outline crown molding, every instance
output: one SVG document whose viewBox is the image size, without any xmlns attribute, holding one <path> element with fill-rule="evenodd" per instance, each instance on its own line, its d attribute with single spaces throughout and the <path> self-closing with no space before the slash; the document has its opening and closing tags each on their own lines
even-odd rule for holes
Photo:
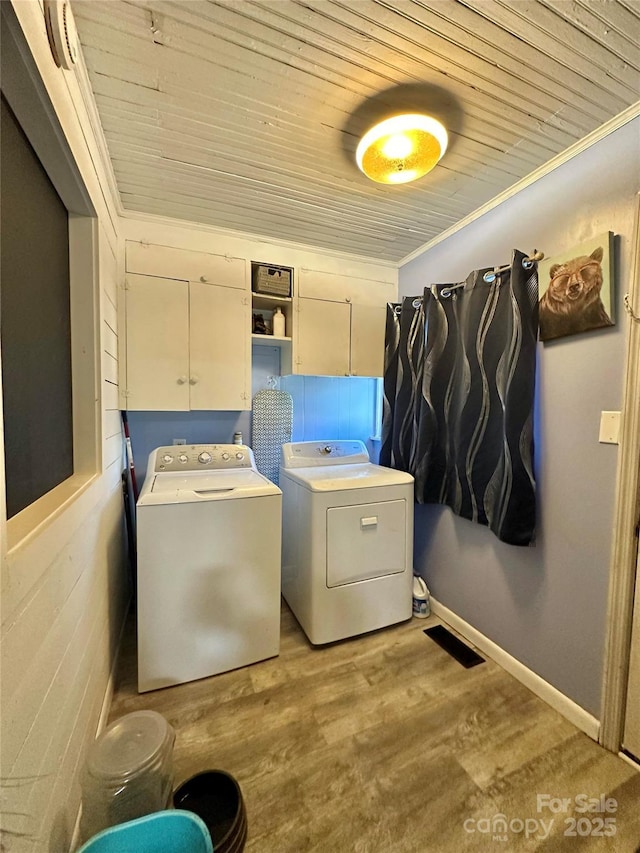
<svg viewBox="0 0 640 853">
<path fill-rule="evenodd" d="M 78 87 L 95 142 L 101 168 L 109 189 L 110 201 L 117 216 L 121 218 L 124 212 L 114 170 L 100 118 L 84 57 L 81 46 L 78 52 L 78 59 L 75 66 L 75 76 Z"/>
<path fill-rule="evenodd" d="M 122 219 L 158 225 L 162 225 L 214 234 L 225 237 L 260 243 L 318 254 L 344 260 L 378 266 L 383 269 L 398 271 L 398 262 L 343 252 L 316 245 L 300 243 L 275 238 L 263 235 L 223 228 L 203 223 L 169 217 L 127 209 L 121 215 Z"/>
<path fill-rule="evenodd" d="M 519 193 L 556 169 L 566 163 L 626 124 L 640 116 L 640 100 L 611 119 L 511 186 L 434 238 L 401 259 L 397 264 L 400 268 L 420 256 L 512 197 Z"/>
</svg>

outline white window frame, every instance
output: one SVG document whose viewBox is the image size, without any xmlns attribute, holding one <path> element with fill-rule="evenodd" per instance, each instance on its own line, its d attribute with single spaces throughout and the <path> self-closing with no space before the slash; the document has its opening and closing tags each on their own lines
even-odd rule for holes
<svg viewBox="0 0 640 853">
<path fill-rule="evenodd" d="M 10 4 L 2 2 L 2 40 L 3 60 L 2 91 L 41 163 L 69 213 L 69 248 L 72 385 L 73 474 L 68 478 L 7 521 L 5 494 L 2 488 L 2 519 L 5 525 L 4 550 L 10 553 L 28 542 L 78 498 L 99 475 L 102 465 L 101 375 L 99 320 L 98 221 L 90 197 L 31 53 Z"/>
</svg>

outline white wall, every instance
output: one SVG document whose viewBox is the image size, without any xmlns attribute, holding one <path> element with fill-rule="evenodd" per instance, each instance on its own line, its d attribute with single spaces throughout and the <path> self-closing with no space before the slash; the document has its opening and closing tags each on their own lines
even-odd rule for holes
<svg viewBox="0 0 640 853">
<path fill-rule="evenodd" d="M 61 853 L 68 849 L 79 804 L 78 776 L 88 744 L 96 736 L 123 619 L 126 594 L 121 486 L 122 445 L 117 390 L 117 314 L 118 246 L 117 217 L 75 75 L 56 68 L 49 49 L 40 2 L 15 2 L 14 10 L 98 215 L 102 424 L 101 463 L 99 473 L 81 495 L 7 553 L 5 513 L 1 517 L 2 559 L 1 639 L 2 673 L 0 848 L 13 851 Z"/>
<path fill-rule="evenodd" d="M 488 530 L 453 515 L 449 509 L 436 506 L 417 507 L 415 522 L 416 540 L 415 564 L 437 599 L 592 714 L 599 718 L 609 563 L 611 547 L 617 447 L 598 443 L 600 410 L 620 410 L 628 318 L 621 305 L 630 272 L 635 195 L 640 188 L 640 119 L 636 119 L 400 269 L 400 294 L 418 294 L 431 282 L 460 282 L 473 269 L 509 262 L 513 247 L 527 252 L 537 247 L 550 256 L 610 229 L 617 235 L 617 322 L 616 327 L 539 345 L 536 416 L 536 475 L 538 487 L 539 531 L 536 547 L 522 549 L 500 543 Z"/>
</svg>

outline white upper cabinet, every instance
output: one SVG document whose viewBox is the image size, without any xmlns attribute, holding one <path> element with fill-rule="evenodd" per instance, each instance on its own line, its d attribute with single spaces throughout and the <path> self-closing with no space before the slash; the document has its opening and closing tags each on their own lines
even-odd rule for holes
<svg viewBox="0 0 640 853">
<path fill-rule="evenodd" d="M 301 374 L 331 376 L 350 376 L 350 304 L 317 299 L 299 298 L 298 303 L 295 345 L 296 359 L 295 372 Z"/>
<path fill-rule="evenodd" d="M 351 302 L 364 305 L 385 306 L 387 302 L 395 301 L 397 294 L 397 286 L 393 281 L 376 280 L 340 273 L 331 273 L 303 268 L 299 272 L 297 294 L 302 297 Z"/>
<path fill-rule="evenodd" d="M 189 282 L 138 275 L 127 275 L 124 292 L 126 317 L 126 408 L 133 410 L 165 410 L 182 411 L 189 410 Z"/>
<path fill-rule="evenodd" d="M 126 337 L 125 372 L 123 405 L 130 410 L 173 411 L 204 410 L 245 410 L 251 408 L 251 309 L 245 260 L 137 242 L 127 242 L 126 251 L 127 268 L 124 295 Z"/>
<path fill-rule="evenodd" d="M 351 374 L 355 376 L 378 377 L 383 376 L 384 364 L 385 333 L 386 321 L 386 306 L 363 305 L 356 303 L 351 303 Z"/>
<path fill-rule="evenodd" d="M 192 282 L 189 286 L 190 300 L 190 408 L 204 410 L 241 410 L 250 408 L 251 370 L 251 339 L 249 329 L 251 312 L 248 297 L 244 293 L 234 289 Z"/>
<path fill-rule="evenodd" d="M 251 409 L 251 371 L 252 343 L 279 347 L 281 372 L 306 375 L 379 377 L 383 374 L 386 304 L 397 299 L 396 272 L 380 267 L 380 279 L 363 277 L 378 268 L 346 259 L 343 272 L 329 272 L 296 265 L 295 251 L 289 267 L 275 266 L 292 272 L 292 286 L 287 294 L 253 293 L 251 286 L 252 259 L 238 256 L 244 248 L 236 246 L 227 254 L 206 251 L 209 240 L 192 234 L 188 243 L 196 248 L 177 248 L 175 244 L 184 239 L 176 229 L 158 227 L 150 240 L 140 228 L 125 243 L 125 283 L 121 308 L 125 333 L 121 338 L 120 406 L 135 411 L 244 410 Z M 253 315 L 262 314 L 268 331 L 277 307 L 285 315 L 285 335 L 259 334 Z M 336 267 L 336 261 L 317 254 L 317 264 Z M 225 247 L 233 244 L 211 237 L 214 245 Z M 286 252 L 281 251 L 277 261 L 286 260 Z"/>
<path fill-rule="evenodd" d="M 127 272 L 167 278 L 180 279 L 202 283 L 207 283 L 244 290 L 248 288 L 245 259 L 230 256 L 177 248 L 138 241 L 126 241 L 126 268 Z"/>
<path fill-rule="evenodd" d="M 386 312 L 386 303 L 396 299 L 396 287 L 394 283 L 364 279 L 347 275 L 302 269 L 299 274 L 297 325 L 294 343 L 295 352 L 294 373 L 311 375 L 320 375 L 380 377 L 383 373 Z"/>
</svg>

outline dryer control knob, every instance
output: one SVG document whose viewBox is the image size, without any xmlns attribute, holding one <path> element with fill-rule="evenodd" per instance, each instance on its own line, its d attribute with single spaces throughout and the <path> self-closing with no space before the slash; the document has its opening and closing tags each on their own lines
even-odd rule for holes
<svg viewBox="0 0 640 853">
<path fill-rule="evenodd" d="M 322 448 L 322 452 L 326 454 L 330 454 L 331 453 L 333 449 L 330 445 L 327 445 Z"/>
<path fill-rule="evenodd" d="M 184 454 L 180 454 L 178 458 L 179 462 L 183 463 L 187 463 L 188 461 L 188 457 L 187 455 L 183 453 Z"/>
<path fill-rule="evenodd" d="M 225 452 L 221 454 L 221 458 L 226 461 L 230 458 L 228 453 Z"/>
<path fill-rule="evenodd" d="M 198 456 L 198 461 L 201 463 L 206 464 L 212 461 L 212 457 L 211 454 L 205 451 L 205 452 L 200 453 Z"/>
<path fill-rule="evenodd" d="M 235 454 L 235 458 L 238 460 L 243 460 L 244 458 L 244 454 L 240 452 L 239 452 Z"/>
<path fill-rule="evenodd" d="M 173 461 L 173 457 L 171 455 L 167 454 L 165 454 L 164 456 L 163 454 L 162 461 L 165 463 L 169 463 Z"/>
</svg>

